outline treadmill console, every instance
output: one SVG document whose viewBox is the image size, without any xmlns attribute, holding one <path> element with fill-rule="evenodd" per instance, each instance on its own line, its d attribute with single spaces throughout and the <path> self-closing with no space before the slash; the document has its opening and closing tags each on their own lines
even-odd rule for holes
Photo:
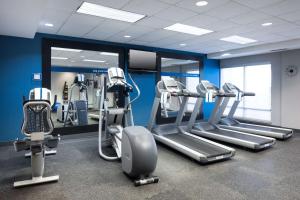
<svg viewBox="0 0 300 200">
<path fill-rule="evenodd" d="M 204 90 L 206 94 L 207 92 L 216 93 L 219 91 L 219 88 L 218 88 L 214 85 L 208 81 L 206 80 L 202 80 L 200 84 Z"/>
<path fill-rule="evenodd" d="M 180 89 L 176 80 L 169 78 L 171 79 L 164 79 L 163 82 L 165 87 L 168 92 L 173 93 L 177 93 L 181 92 L 181 89 Z"/>
<path fill-rule="evenodd" d="M 223 87 L 224 91 L 230 93 L 238 93 L 239 91 L 239 89 L 234 85 L 230 83 L 225 83 Z"/>
</svg>

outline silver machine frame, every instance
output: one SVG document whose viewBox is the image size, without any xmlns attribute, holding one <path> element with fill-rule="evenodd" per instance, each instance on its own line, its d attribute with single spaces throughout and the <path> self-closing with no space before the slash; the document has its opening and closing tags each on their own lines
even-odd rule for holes
<svg viewBox="0 0 300 200">
<path fill-rule="evenodd" d="M 98 150 L 100 157 L 108 161 L 121 160 L 123 172 L 127 174 L 130 178 L 134 178 L 134 185 L 137 186 L 154 183 L 158 183 L 159 179 L 157 176 L 152 176 L 150 175 L 154 170 L 156 166 L 157 155 L 157 150 L 156 145 L 151 133 L 143 127 L 139 126 L 134 126 L 132 111 L 132 103 L 140 97 L 140 90 L 129 74 L 128 75 L 134 86 L 130 85 L 126 80 L 123 70 L 121 68 L 113 67 L 108 69 L 108 78 L 103 74 L 100 78 L 100 85 L 101 87 L 99 113 L 99 123 Z M 116 86 L 120 86 L 123 88 L 129 88 L 127 95 L 123 94 L 122 96 L 115 96 L 112 94 L 108 97 L 109 92 L 106 90 Z M 103 142 L 109 142 L 116 152 L 116 156 L 106 155 L 102 150 Z M 124 135 L 128 128 L 134 129 L 136 134 L 133 140 L 128 142 L 126 137 Z M 125 98 L 124 106 L 120 107 L 117 105 L 116 98 Z M 133 91 L 133 86 L 137 90 L 137 96 L 131 100 L 130 97 L 129 92 Z M 138 162 L 143 162 L 145 168 L 133 167 L 138 165 Z M 149 137 L 145 139 L 143 130 L 147 131 L 146 136 Z M 144 143 L 148 138 L 153 143 Z M 134 154 L 134 149 L 142 151 Z M 134 170 L 138 176 L 132 175 Z M 155 159 L 151 159 L 155 153 Z M 128 153 L 128 148 L 129 150 L 132 154 Z M 144 158 L 139 157 L 140 154 Z M 150 167 L 154 165 L 154 169 Z M 127 158 L 121 158 L 125 156 Z M 132 173 L 129 173 L 130 169 Z M 104 126 L 104 131 L 102 130 Z M 138 144 L 134 142 L 139 142 Z M 131 160 L 132 162 L 128 164 Z"/>
<path fill-rule="evenodd" d="M 236 95 L 232 93 L 224 93 L 224 91 L 219 90 L 219 88 L 206 80 L 202 80 L 197 87 L 198 93 L 203 95 L 202 98 L 198 98 L 195 104 L 194 109 L 186 129 L 196 135 L 208 138 L 241 146 L 251 149 L 258 150 L 265 149 L 274 145 L 276 141 L 275 139 L 268 137 L 256 135 L 240 131 L 226 129 L 217 125 L 217 120 L 221 103 L 222 103 L 225 97 L 233 97 Z M 205 98 L 207 102 L 211 102 L 216 103 L 208 121 L 196 122 L 196 117 L 198 113 L 202 108 L 204 100 Z M 259 140 L 259 139 L 267 141 L 265 143 L 261 144 L 253 141 L 255 139 Z M 205 85 L 209 85 L 213 88 L 206 88 Z M 248 139 L 242 139 L 242 137 L 247 138 L 252 138 L 252 141 Z M 241 137 L 239 138 L 232 135 L 237 135 Z M 226 131 L 227 135 L 224 134 Z"/>
<path fill-rule="evenodd" d="M 226 83 L 223 85 L 223 89 L 226 93 L 227 92 L 235 93 L 236 95 L 235 100 L 228 114 L 228 116 L 223 116 L 223 115 L 228 104 L 230 99 L 230 97 L 226 97 L 222 103 L 219 114 L 218 115 L 218 120 L 217 118 L 220 127 L 223 128 L 245 132 L 259 135 L 266 136 L 278 139 L 282 139 L 282 140 L 290 138 L 293 134 L 293 130 L 291 129 L 266 125 L 251 124 L 247 123 L 242 123 L 235 119 L 234 120 L 234 115 L 242 98 L 246 97 L 247 96 L 255 96 L 255 93 L 253 93 L 245 92 L 241 90 L 236 86 L 230 83 Z"/>
<path fill-rule="evenodd" d="M 30 100 L 24 103 L 23 108 L 23 114 L 24 120 L 21 131 L 25 136 L 25 140 L 15 140 L 14 145 L 16 151 L 26 150 L 29 148 L 31 152 L 27 155 L 31 158 L 31 162 L 32 178 L 28 180 L 14 182 L 14 187 L 16 188 L 45 183 L 54 182 L 59 180 L 59 175 L 43 177 L 45 163 L 46 147 L 52 146 L 50 148 L 55 148 L 59 140 L 59 136 L 57 137 L 52 136 L 51 134 L 54 128 L 51 119 L 51 108 L 49 100 L 50 100 L 50 90 L 43 88 L 37 88 L 43 92 L 40 96 L 41 101 L 36 98 L 30 98 Z M 30 120 L 27 114 L 29 106 L 30 108 L 34 107 L 38 109 L 43 109 L 43 113 L 45 111 L 47 122 L 49 126 L 49 131 L 27 132 L 27 125 Z M 34 94 L 34 90 L 30 90 L 30 94 Z M 43 123 L 41 119 L 38 122 Z M 43 125 L 39 125 L 40 128 Z"/>
<path fill-rule="evenodd" d="M 148 123 L 148 129 L 152 132 L 155 139 L 160 142 L 184 154 L 189 157 L 194 159 L 202 164 L 228 159 L 235 155 L 235 150 L 232 148 L 226 146 L 192 134 L 190 132 L 186 131 L 184 126 L 180 126 L 186 111 L 188 98 L 191 97 L 198 97 L 199 95 L 195 93 L 192 93 L 181 87 L 185 86 L 181 83 L 173 79 L 180 90 L 171 91 L 167 89 L 163 80 L 159 81 L 156 86 L 156 93 L 153 104 L 151 112 L 151 116 Z M 180 98 L 179 102 L 181 102 L 180 108 L 176 118 L 176 123 L 157 125 L 156 122 L 156 118 L 159 106 L 161 105 L 161 97 L 163 92 L 167 92 L 170 96 Z M 188 137 L 189 139 L 194 140 L 211 145 L 230 152 L 226 154 L 215 156 L 209 157 L 200 152 L 186 146 L 180 143 L 166 137 L 166 135 L 176 133 L 177 134 L 181 134 Z"/>
</svg>

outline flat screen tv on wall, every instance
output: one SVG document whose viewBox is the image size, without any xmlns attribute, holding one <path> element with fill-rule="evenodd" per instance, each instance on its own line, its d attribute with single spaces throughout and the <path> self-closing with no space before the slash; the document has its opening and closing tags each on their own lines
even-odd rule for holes
<svg viewBox="0 0 300 200">
<path fill-rule="evenodd" d="M 129 53 L 129 70 L 133 70 L 148 71 L 155 71 L 157 70 L 156 65 L 156 54 L 155 52 L 151 52 L 136 50 L 130 50 Z"/>
</svg>

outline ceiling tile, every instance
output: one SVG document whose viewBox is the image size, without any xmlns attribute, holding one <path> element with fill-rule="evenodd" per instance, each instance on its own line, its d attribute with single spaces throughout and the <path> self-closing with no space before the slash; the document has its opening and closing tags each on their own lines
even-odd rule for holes
<svg viewBox="0 0 300 200">
<path fill-rule="evenodd" d="M 151 32 L 143 35 L 137 38 L 137 40 L 141 41 L 152 42 L 157 41 L 175 34 L 174 32 L 166 30 L 156 30 L 158 31 Z"/>
<path fill-rule="evenodd" d="M 168 20 L 158 18 L 154 16 L 150 16 L 152 17 L 147 17 L 138 21 L 138 22 L 135 23 L 138 25 L 146 26 L 148 27 L 160 29 L 164 28 L 173 24 L 173 22 Z"/>
<path fill-rule="evenodd" d="M 183 0 L 159 0 L 162 2 L 170 4 L 175 4 Z"/>
<path fill-rule="evenodd" d="M 149 16 L 153 15 L 158 12 L 168 8 L 170 5 L 159 1 L 157 0 L 150 0 L 152 1 L 146 0 L 131 0 L 128 4 L 123 7 L 122 10 L 124 10 L 140 14 L 143 14 Z"/>
<path fill-rule="evenodd" d="M 34 38 L 36 32 L 38 28 L 39 21 L 43 14 L 43 12 L 46 7 L 47 1 L 33 0 L 22 1 L 14 0 L 2 0 L 0 8 L 0 35 L 4 35 L 13 36 L 19 37 Z"/>
<path fill-rule="evenodd" d="M 230 18 L 230 21 L 234 22 L 234 23 L 243 25 L 251 23 L 256 21 L 265 19 L 270 17 L 270 16 L 261 12 L 257 11 L 252 11 L 250 12 L 241 14 L 241 15 L 236 16 L 232 18 Z M 262 22 L 263 24 L 263 21 Z"/>
<path fill-rule="evenodd" d="M 267 6 L 276 4 L 285 0 L 234 0 L 234 1 L 247 6 L 255 9 L 265 7 Z"/>
<path fill-rule="evenodd" d="M 201 14 L 199 15 L 197 15 L 188 19 L 184 21 L 183 22 L 183 23 L 188 25 L 200 27 L 200 28 L 204 25 L 212 24 L 218 22 L 220 19 L 213 17 Z"/>
<path fill-rule="evenodd" d="M 238 26 L 234 23 L 227 20 L 219 20 L 219 21 L 202 26 L 202 28 L 208 29 L 214 31 L 219 31 L 229 29 L 235 27 L 236 27 Z"/>
<path fill-rule="evenodd" d="M 80 5 L 81 5 L 82 1 L 83 0 L 50 0 L 48 1 L 47 2 L 47 6 L 48 10 L 54 9 L 56 10 L 60 10 L 71 13 L 75 12 Z"/>
<path fill-rule="evenodd" d="M 200 0 L 182 0 L 182 1 L 176 4 L 176 6 L 183 8 L 185 8 L 193 11 L 198 13 L 202 13 L 213 9 L 221 6 L 231 1 L 229 0 L 209 0 L 207 5 L 205 6 L 199 7 L 194 4 Z"/>
<path fill-rule="evenodd" d="M 292 22 L 300 21 L 300 9 L 294 12 L 291 12 L 286 14 L 280 15 L 279 18 Z"/>
<path fill-rule="evenodd" d="M 206 12 L 204 13 L 210 16 L 213 16 L 224 20 L 230 18 L 235 17 L 233 16 L 238 16 L 238 15 L 246 13 L 251 11 L 250 8 L 246 7 L 234 2 L 230 2 L 228 3 L 216 8 L 217 9 L 213 9 Z"/>
<path fill-rule="evenodd" d="M 97 27 L 85 35 L 84 36 L 85 38 L 94 39 L 103 40 L 129 27 L 132 24 L 128 23 L 114 20 L 106 20 L 102 22 L 97 26 Z"/>
<path fill-rule="evenodd" d="M 197 15 L 197 13 L 190 11 L 186 9 L 175 7 L 177 6 L 173 6 L 156 14 L 155 16 L 159 18 L 168 20 L 176 22 L 179 22 L 187 19 Z"/>
<path fill-rule="evenodd" d="M 59 10 L 55 10 L 51 9 L 52 10 L 49 10 L 45 13 L 40 21 L 38 29 L 38 32 L 43 33 L 54 34 L 58 32 L 58 31 L 61 27 L 67 20 L 70 15 L 68 12 L 63 11 Z M 54 25 L 53 27 L 48 27 L 44 25 L 46 23 L 50 23 Z"/>
<path fill-rule="evenodd" d="M 84 35 L 90 31 L 98 25 L 103 19 L 101 18 L 88 15 L 80 14 L 74 13 L 76 14 L 72 14 L 72 15 L 61 28 L 58 32 L 59 35 L 65 35 L 69 36 L 80 37 Z"/>
<path fill-rule="evenodd" d="M 136 38 L 141 36 L 142 35 L 155 31 L 155 29 L 143 26 L 139 26 L 133 25 L 130 26 L 124 30 L 117 33 L 106 39 L 110 41 L 123 42 L 127 42 L 131 41 Z M 126 38 L 123 36 L 127 35 L 131 36 L 130 38 Z"/>
<path fill-rule="evenodd" d="M 299 10 L 300 6 L 300 1 L 298 0 L 286 0 L 274 5 L 273 5 L 260 9 L 261 11 L 271 15 L 276 16 L 289 13 L 294 11 Z"/>
<path fill-rule="evenodd" d="M 277 32 L 275 32 L 279 35 L 294 39 L 296 39 L 300 38 L 300 27 L 296 27 L 294 28 L 283 30 Z"/>
</svg>

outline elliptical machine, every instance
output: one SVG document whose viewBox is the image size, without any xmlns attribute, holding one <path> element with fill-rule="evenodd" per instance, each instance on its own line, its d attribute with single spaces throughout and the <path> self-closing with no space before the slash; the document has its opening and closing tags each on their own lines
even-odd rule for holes
<svg viewBox="0 0 300 200">
<path fill-rule="evenodd" d="M 134 126 L 131 107 L 132 102 L 139 98 L 140 92 L 137 86 L 129 75 L 138 93 L 137 97 L 131 101 L 129 95 L 133 90 L 133 87 L 128 83 L 127 83 L 122 69 L 113 67 L 108 69 L 108 78 L 101 76 L 101 89 L 99 119 L 99 153 L 101 158 L 110 161 L 121 159 L 123 172 L 133 179 L 134 179 L 134 185 L 137 186 L 158 182 L 159 178 L 155 176 L 151 176 L 151 173 L 155 170 L 157 161 L 157 149 L 156 144 L 152 135 L 147 129 L 141 126 Z M 109 142 L 115 150 L 116 156 L 109 156 L 104 154 L 102 150 L 104 140 Z"/>
</svg>

